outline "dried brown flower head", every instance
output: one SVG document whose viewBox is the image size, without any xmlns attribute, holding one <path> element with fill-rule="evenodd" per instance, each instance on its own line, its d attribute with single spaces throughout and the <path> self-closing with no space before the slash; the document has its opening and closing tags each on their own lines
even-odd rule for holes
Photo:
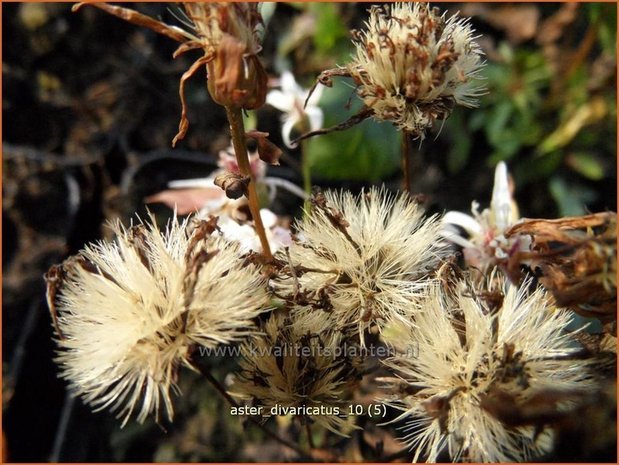
<svg viewBox="0 0 619 465">
<path fill-rule="evenodd" d="M 270 415 L 271 408 L 285 407 L 299 409 L 293 413 L 303 421 L 315 422 L 338 434 L 347 434 L 353 427 L 347 416 L 347 390 L 357 381 L 355 370 L 343 344 L 344 340 L 340 332 L 335 331 L 328 315 L 322 312 L 313 312 L 300 308 L 294 308 L 290 314 L 274 313 L 264 326 L 264 334 L 249 340 L 242 347 L 243 359 L 240 363 L 241 370 L 236 376 L 230 392 L 235 396 L 253 401 L 253 405 L 265 407 L 264 414 Z"/>
<path fill-rule="evenodd" d="M 169 25 L 132 10 L 103 3 L 88 3 L 124 20 L 153 30 L 181 43 L 173 55 L 176 57 L 190 50 L 201 49 L 205 52 L 183 75 L 180 81 L 180 94 L 182 106 L 182 114 L 178 133 L 173 141 L 173 145 L 184 136 L 188 128 L 187 110 L 184 94 L 184 84 L 201 66 L 206 66 L 208 75 L 207 83 L 209 92 L 214 101 L 223 106 L 251 109 L 261 107 L 265 103 L 267 88 L 267 75 L 257 56 L 261 49 L 260 34 L 263 23 L 258 3 L 184 2 L 183 7 L 189 23 L 190 30 Z M 84 3 L 74 5 L 74 11 L 80 8 Z"/>
<path fill-rule="evenodd" d="M 617 220 L 615 212 L 606 212 L 577 217 L 568 217 L 555 220 L 533 219 L 525 219 L 510 228 L 505 234 L 507 238 L 529 235 L 532 241 L 532 252 L 525 257 L 528 266 L 541 272 L 540 282 L 552 293 L 558 305 L 562 307 L 567 307 L 585 316 L 595 316 L 606 322 L 616 319 L 617 303 L 616 299 L 617 275 Z"/>
</svg>

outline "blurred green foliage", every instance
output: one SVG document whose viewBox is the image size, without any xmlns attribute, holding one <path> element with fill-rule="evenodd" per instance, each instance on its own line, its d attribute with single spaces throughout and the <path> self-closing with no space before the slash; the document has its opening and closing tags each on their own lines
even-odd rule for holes
<svg viewBox="0 0 619 465">
<path fill-rule="evenodd" d="M 485 31 L 483 26 L 490 13 L 495 14 L 499 6 L 486 5 L 486 11 L 473 19 L 475 26 L 481 25 L 483 45 L 487 49 L 487 65 L 483 72 L 487 94 L 481 98 L 479 109 L 457 108 L 441 129 L 436 142 L 431 134 L 424 143 L 423 150 L 433 152 L 432 157 L 442 157 L 446 176 L 456 179 L 473 166 L 487 173 L 501 160 L 507 161 L 519 189 L 526 189 L 533 183 L 545 185 L 546 194 L 554 199 L 557 214 L 564 216 L 584 213 L 587 205 L 600 200 L 602 194 L 589 184 L 614 179 L 616 168 L 616 92 L 614 85 L 616 74 L 616 5 L 608 3 L 587 3 L 570 10 L 563 4 L 533 4 L 540 14 L 535 34 L 522 42 L 511 41 L 498 30 Z M 400 135 L 388 124 L 380 124 L 370 119 L 347 130 L 311 139 L 307 145 L 314 175 L 334 180 L 364 180 L 375 182 L 395 173 L 399 168 Z M 314 18 L 315 28 L 306 40 L 311 40 L 312 65 L 324 64 L 313 74 L 332 67 L 334 58 L 343 66 L 353 51 L 347 32 L 352 26 L 343 19 L 341 6 L 331 3 L 301 4 L 295 2 L 294 7 Z M 350 79 L 336 79 L 333 88 L 325 90 L 320 105 L 325 112 L 325 128 L 344 121 L 361 107 Z M 290 45 L 286 38 L 294 33 L 284 34 L 282 41 Z M 308 77 L 310 73 L 298 63 Z M 358 5 L 362 13 L 366 6 Z"/>
<path fill-rule="evenodd" d="M 311 168 L 314 175 L 328 179 L 365 180 L 376 182 L 394 173 L 400 167 L 400 134 L 390 123 L 379 123 L 368 119 L 350 129 L 308 139 L 307 147 Z M 354 90 L 345 85 L 337 85 L 330 89 L 325 90 L 319 103 L 325 114 L 325 127 L 330 127 L 347 119 L 361 108 L 361 103 L 353 94 Z M 353 97 L 349 111 L 347 107 L 347 103 Z"/>
<path fill-rule="evenodd" d="M 582 4 L 574 22 L 561 31 L 562 36 L 549 45 L 532 40 L 516 45 L 500 40 L 484 71 L 488 93 L 481 100 L 480 108 L 455 112 L 442 129 L 449 132 L 453 141 L 447 153 L 447 166 L 450 174 L 458 174 L 475 156 L 479 160 L 478 147 L 489 147 L 483 163 L 489 167 L 506 159 L 521 189 L 534 182 L 547 181 L 548 192 L 556 202 L 558 213 L 563 216 L 584 214 L 586 205 L 599 199 L 599 193 L 587 186 L 589 182 L 615 176 L 616 166 L 616 91 L 613 85 L 615 81 L 616 31 L 616 4 Z"/>
</svg>

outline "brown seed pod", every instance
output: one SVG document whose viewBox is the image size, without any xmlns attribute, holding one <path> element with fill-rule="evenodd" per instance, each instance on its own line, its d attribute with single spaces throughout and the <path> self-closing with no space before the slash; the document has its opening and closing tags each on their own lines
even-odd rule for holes
<svg viewBox="0 0 619 465">
<path fill-rule="evenodd" d="M 248 186 L 251 180 L 251 176 L 245 176 L 229 172 L 224 172 L 216 177 L 214 180 L 214 184 L 222 188 L 225 192 L 227 197 L 231 199 L 237 199 L 244 195 L 247 196 Z"/>
</svg>

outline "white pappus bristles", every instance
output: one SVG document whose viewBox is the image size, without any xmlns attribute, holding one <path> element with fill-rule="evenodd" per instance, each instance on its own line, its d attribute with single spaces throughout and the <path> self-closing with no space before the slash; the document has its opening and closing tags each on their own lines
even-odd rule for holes
<svg viewBox="0 0 619 465">
<path fill-rule="evenodd" d="M 358 330 L 363 344 L 363 331 L 374 324 L 381 329 L 386 322 L 394 318 L 408 319 L 412 303 L 421 293 L 428 281 L 428 276 L 438 265 L 446 246 L 439 236 L 440 224 L 435 217 L 425 218 L 422 208 L 408 198 L 407 194 L 395 196 L 382 189 L 374 188 L 355 196 L 348 192 L 326 192 L 315 197 L 311 213 L 298 223 L 298 238 L 289 249 L 289 256 L 280 251 L 279 258 L 284 262 L 290 261 L 292 272 L 289 276 L 272 283 L 276 293 L 294 299 L 302 305 L 309 304 L 315 308 L 330 312 L 337 327 Z"/>
<path fill-rule="evenodd" d="M 113 228 L 118 238 L 113 242 L 103 242 L 88 246 L 78 255 L 69 259 L 60 267 L 62 278 L 58 290 L 55 307 L 58 314 L 58 358 L 62 377 L 68 380 L 74 393 L 99 410 L 109 408 L 127 421 L 135 410 L 140 423 L 151 413 L 158 418 L 162 406 L 168 418 L 172 420 L 173 410 L 170 393 L 174 389 L 178 370 L 181 365 L 189 365 L 189 349 L 196 345 L 211 347 L 221 343 L 229 343 L 253 332 L 252 319 L 263 310 L 267 302 L 266 286 L 257 268 L 244 264 L 237 245 L 219 237 L 213 221 L 197 221 L 191 233 L 189 221 L 179 223 L 175 217 L 164 232 L 158 231 L 153 218 L 151 224 L 143 223 L 125 230 L 118 222 Z"/>
<path fill-rule="evenodd" d="M 485 90 L 476 83 L 483 64 L 481 47 L 474 41 L 473 32 L 468 20 L 453 16 L 448 19 L 426 3 L 396 3 L 396 4 L 370 8 L 370 17 L 366 24 L 366 29 L 357 33 L 355 38 L 356 56 L 346 69 L 358 85 L 357 91 L 367 107 L 372 109 L 375 119 L 393 122 L 400 129 L 422 138 L 435 121 L 447 118 L 456 104 L 468 107 L 476 107 L 478 98 Z"/>
<path fill-rule="evenodd" d="M 414 459 L 435 462 L 447 453 L 452 461 L 492 462 L 529 461 L 551 450 L 553 434 L 547 423 L 537 424 L 525 421 L 535 403 L 546 396 L 546 407 L 556 404 L 558 409 L 569 407 L 570 401 L 558 399 L 592 391 L 594 385 L 589 361 L 571 357 L 579 350 L 565 330 L 571 319 L 570 313 L 552 307 L 546 294 L 540 288 L 528 295 L 525 290 L 531 283 L 526 281 L 520 289 L 500 281 L 497 291 L 505 296 L 489 305 L 487 296 L 462 282 L 454 299 L 448 298 L 437 284 L 424 302 L 423 311 L 416 315 L 414 327 L 401 325 L 395 345 L 412 344 L 417 348 L 414 357 L 398 355 L 385 362 L 409 388 L 409 395 L 392 397 L 404 412 L 398 419 L 407 419 L 405 440 L 415 452 Z"/>
</svg>

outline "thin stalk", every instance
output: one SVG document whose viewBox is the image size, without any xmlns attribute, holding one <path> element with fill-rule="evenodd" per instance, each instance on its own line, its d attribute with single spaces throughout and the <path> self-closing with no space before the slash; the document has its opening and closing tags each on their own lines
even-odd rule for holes
<svg viewBox="0 0 619 465">
<path fill-rule="evenodd" d="M 311 180 L 311 168 L 309 162 L 308 152 L 307 148 L 308 140 L 301 141 L 301 164 L 303 184 L 303 188 L 308 197 L 304 202 L 304 210 L 305 214 L 309 213 L 311 206 L 309 199 L 311 192 L 312 185 Z"/>
<path fill-rule="evenodd" d="M 263 432 L 273 439 L 293 450 L 302 457 L 308 457 L 309 455 L 295 444 L 281 437 L 269 429 L 251 416 L 247 416 L 247 419 L 252 423 L 259 427 Z M 219 394 L 223 396 L 231 406 L 239 407 L 239 405 L 230 395 L 214 376 L 210 372 L 210 371 L 202 367 L 198 364 L 193 364 L 212 386 L 217 390 Z"/>
<path fill-rule="evenodd" d="M 412 194 L 411 187 L 411 168 L 412 162 L 411 157 L 412 157 L 410 145 L 410 134 L 406 131 L 402 131 L 402 167 L 404 178 L 404 190 L 410 194 Z"/>
<path fill-rule="evenodd" d="M 248 153 L 247 152 L 244 127 L 241 108 L 225 106 L 225 108 L 230 126 L 232 141 L 238 165 L 241 172 L 244 176 L 249 176 L 251 180 L 248 186 L 248 198 L 250 211 L 254 220 L 255 228 L 261 243 L 263 254 L 266 258 L 271 259 L 272 257 L 264 226 L 261 219 L 255 180 L 251 170 Z"/>
<path fill-rule="evenodd" d="M 308 443 L 311 449 L 315 449 L 316 448 L 314 443 L 312 435 L 311 426 L 309 422 L 306 422 L 305 425 L 307 435 L 308 439 Z"/>
</svg>

